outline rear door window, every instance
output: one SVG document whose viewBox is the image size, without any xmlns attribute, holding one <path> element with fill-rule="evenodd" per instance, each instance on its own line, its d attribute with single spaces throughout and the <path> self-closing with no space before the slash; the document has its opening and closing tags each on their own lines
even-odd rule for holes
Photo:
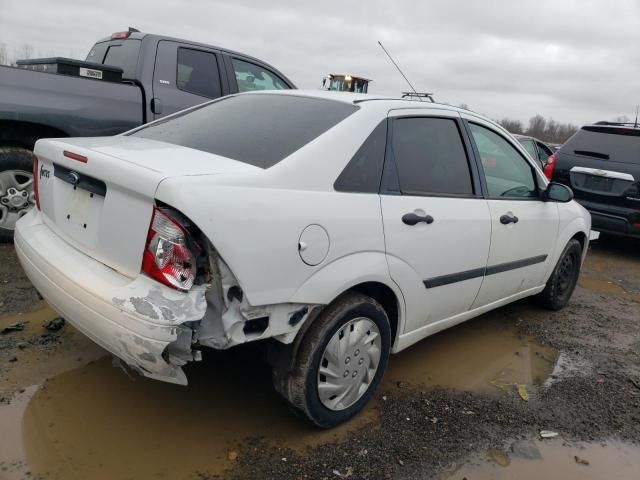
<svg viewBox="0 0 640 480">
<path fill-rule="evenodd" d="M 177 87 L 181 90 L 198 95 L 210 98 L 216 98 L 221 96 L 221 86 L 218 63 L 215 54 L 198 50 L 187 48 L 178 48 L 176 83 Z"/>
<path fill-rule="evenodd" d="M 91 50 L 87 56 L 86 61 L 122 68 L 123 72 L 123 78 L 130 79 L 135 79 L 141 42 L 136 39 L 123 40 L 103 42 L 96 44 Z"/>
<path fill-rule="evenodd" d="M 283 94 L 252 94 L 225 97 L 169 119 L 154 123 L 135 131 L 131 135 L 183 146 L 219 155 L 263 168 L 269 168 L 319 136 L 358 110 L 357 106 L 344 102 Z"/>
<path fill-rule="evenodd" d="M 252 63 L 234 58 L 232 58 L 232 62 L 239 92 L 262 90 L 272 90 L 289 89 L 285 81 L 272 72 L 265 68 Z"/>
<path fill-rule="evenodd" d="M 400 192 L 407 195 L 453 195 L 472 196 L 473 188 L 469 164 L 457 122 L 452 119 L 423 117 L 413 117 L 409 118 L 398 118 L 393 121 L 393 127 L 391 145 L 392 153 L 398 173 Z"/>
</svg>

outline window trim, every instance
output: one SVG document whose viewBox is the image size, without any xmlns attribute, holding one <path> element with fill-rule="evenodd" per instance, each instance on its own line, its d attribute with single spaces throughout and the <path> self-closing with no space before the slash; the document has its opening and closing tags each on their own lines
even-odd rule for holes
<svg viewBox="0 0 640 480">
<path fill-rule="evenodd" d="M 366 194 L 379 194 L 381 190 L 384 176 L 384 172 L 386 157 L 387 146 L 389 139 L 389 118 L 384 118 L 375 126 L 360 145 L 336 178 L 333 184 L 333 188 L 335 192 L 345 193 Z M 370 141 L 371 137 L 376 130 L 382 126 L 384 124 L 385 134 L 384 132 L 385 141 L 382 164 L 382 166 L 378 180 L 378 188 L 374 191 L 351 190 L 340 188 L 341 187 L 338 183 L 344 173 L 352 163 L 360 152 L 360 151 L 365 144 Z"/>
<path fill-rule="evenodd" d="M 423 197 L 476 199 L 480 199 L 484 198 L 482 189 L 480 172 L 478 171 L 471 144 L 461 118 L 454 116 L 412 113 L 412 114 L 388 116 L 387 138 L 385 152 L 385 159 L 383 165 L 380 194 L 413 197 Z M 403 193 L 400 187 L 399 177 L 396 160 L 391 147 L 396 120 L 409 118 L 434 119 L 450 120 L 455 124 L 461 139 L 469 170 L 472 190 L 472 194 L 460 194 L 431 192 L 411 193 Z M 394 185 L 398 186 L 397 190 Z"/>
<path fill-rule="evenodd" d="M 233 81 L 234 88 L 236 93 L 246 93 L 244 92 L 240 92 L 238 85 L 234 64 L 234 60 L 236 60 L 253 65 L 257 67 L 261 68 L 277 78 L 280 82 L 284 84 L 286 88 L 282 89 L 277 89 L 274 91 L 292 89 L 293 87 L 288 83 L 290 82 L 284 80 L 283 75 L 275 72 L 270 68 L 259 62 L 237 56 L 229 55 L 229 68 L 230 66 L 229 76 Z"/>
<path fill-rule="evenodd" d="M 542 201 L 541 196 L 542 191 L 540 187 L 539 178 L 535 167 L 520 151 L 515 145 L 514 142 L 510 141 L 507 137 L 495 129 L 476 121 L 464 119 L 461 121 L 464 125 L 471 143 L 475 159 L 476 166 L 480 173 L 480 182 L 482 186 L 483 198 L 490 200 L 515 201 Z M 489 194 L 488 187 L 486 181 L 486 175 L 482 164 L 481 157 L 472 133 L 470 126 L 472 124 L 487 129 L 500 137 L 508 143 L 528 165 L 534 180 L 534 184 L 536 189 L 536 195 L 529 197 L 506 197 L 500 196 L 496 197 Z M 520 148 L 525 148 L 520 144 Z"/>
<path fill-rule="evenodd" d="M 175 81 L 175 85 L 177 90 L 201 97 L 202 98 L 216 99 L 225 96 L 223 87 L 221 74 L 220 70 L 220 63 L 216 52 L 203 49 L 199 48 L 194 48 L 190 46 L 177 45 L 176 54 Z M 203 53 L 208 54 L 213 56 L 216 63 L 217 68 L 218 72 L 218 77 L 220 89 L 220 95 L 212 97 L 210 96 L 188 90 L 179 86 L 178 81 L 179 60 L 180 50 L 190 50 Z"/>
</svg>

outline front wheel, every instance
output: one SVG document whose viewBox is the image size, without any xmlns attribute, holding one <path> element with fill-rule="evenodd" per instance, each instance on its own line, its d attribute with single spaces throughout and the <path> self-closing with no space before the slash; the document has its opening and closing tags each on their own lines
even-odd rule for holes
<svg viewBox="0 0 640 480">
<path fill-rule="evenodd" d="M 33 163 L 31 151 L 17 147 L 0 147 L 0 243 L 12 242 L 16 221 L 26 214 L 35 204 L 35 199 L 33 189 Z"/>
<path fill-rule="evenodd" d="M 391 331 L 388 317 L 382 306 L 372 298 L 358 293 L 348 293 L 339 298 L 325 309 L 305 334 L 298 351 L 293 369 L 286 374 L 285 388 L 279 390 L 295 410 L 317 426 L 327 428 L 343 423 L 362 410 L 373 395 L 387 366 L 391 341 Z"/>
<path fill-rule="evenodd" d="M 577 283 L 580 271 L 582 255 L 582 247 L 579 241 L 575 239 L 571 239 L 565 247 L 543 291 L 538 295 L 538 299 L 543 306 L 551 310 L 561 310 L 569 301 Z"/>
</svg>

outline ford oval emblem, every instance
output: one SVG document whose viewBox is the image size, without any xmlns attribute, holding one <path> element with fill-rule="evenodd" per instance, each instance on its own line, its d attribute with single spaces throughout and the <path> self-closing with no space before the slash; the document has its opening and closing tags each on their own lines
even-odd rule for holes
<svg viewBox="0 0 640 480">
<path fill-rule="evenodd" d="M 67 174 L 67 178 L 71 184 L 76 185 L 79 183 L 80 179 L 79 173 L 72 171 Z"/>
</svg>

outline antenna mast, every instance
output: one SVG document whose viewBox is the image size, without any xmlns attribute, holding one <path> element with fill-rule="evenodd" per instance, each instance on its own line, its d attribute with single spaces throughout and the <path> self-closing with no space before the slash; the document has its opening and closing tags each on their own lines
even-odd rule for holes
<svg viewBox="0 0 640 480">
<path fill-rule="evenodd" d="M 418 93 L 408 79 L 394 60 L 385 48 L 381 42 L 382 41 L 378 41 L 378 43 L 384 52 L 388 57 L 393 64 L 397 69 L 402 76 L 413 91 L 416 95 L 417 97 Z"/>
</svg>

